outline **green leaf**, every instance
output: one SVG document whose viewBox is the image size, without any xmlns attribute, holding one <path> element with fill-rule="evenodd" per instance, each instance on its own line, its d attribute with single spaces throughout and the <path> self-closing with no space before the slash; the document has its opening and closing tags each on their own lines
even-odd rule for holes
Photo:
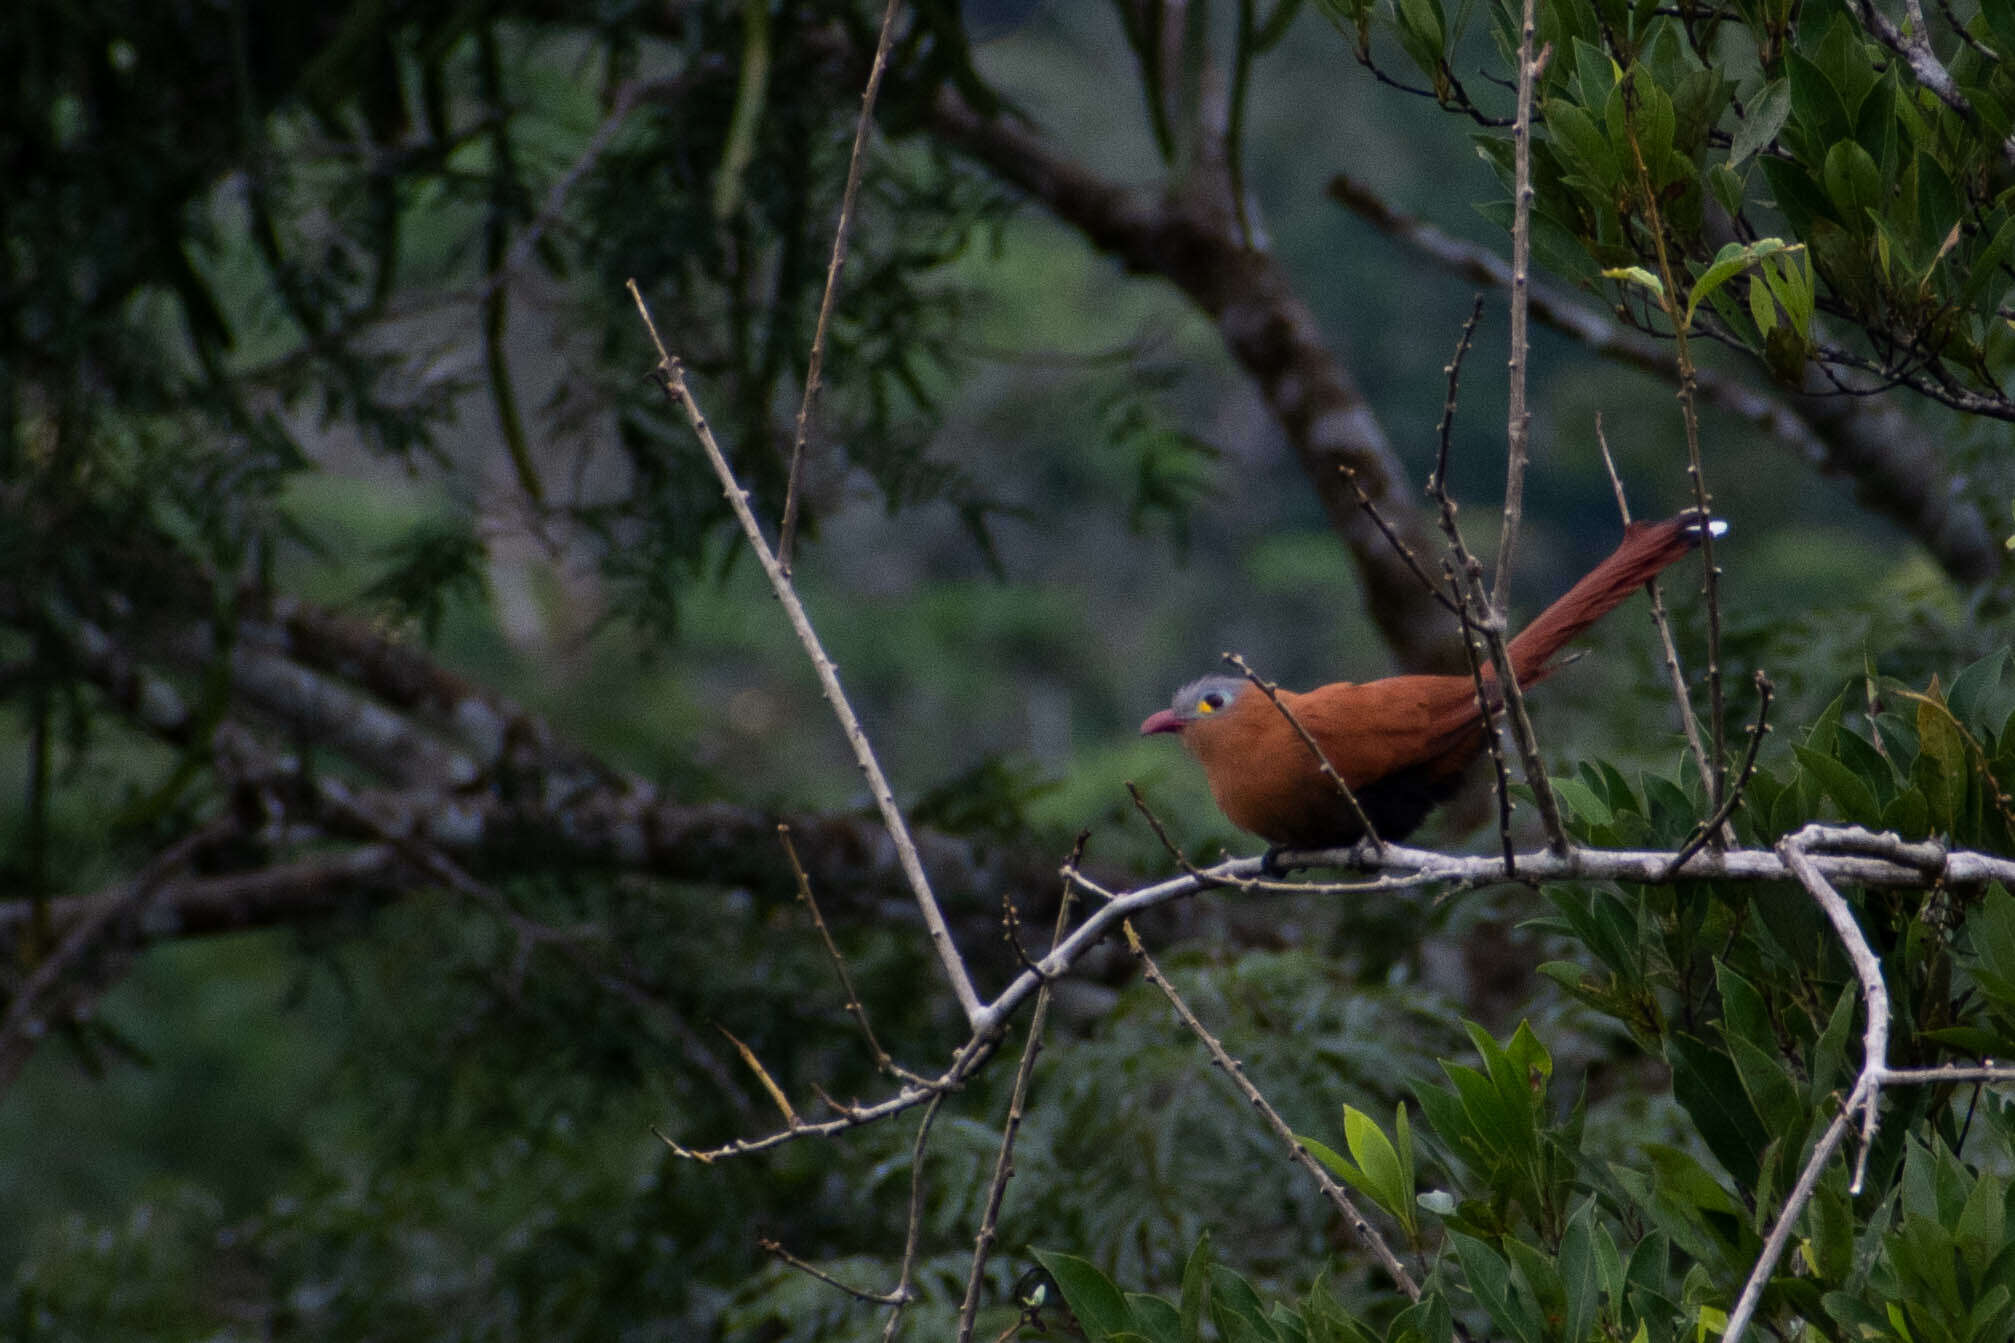
<svg viewBox="0 0 2015 1343">
<path fill-rule="evenodd" d="M 1826 190 L 1843 222 L 1854 234 L 1865 232 L 1870 226 L 1870 216 L 1881 208 L 1883 197 L 1882 174 L 1866 149 L 1853 140 L 1842 140 L 1832 145 L 1826 154 L 1822 176 Z"/>
<path fill-rule="evenodd" d="M 1770 1137 L 1751 1105 L 1737 1069 L 1727 1056 L 1684 1032 L 1673 1031 L 1666 1039 L 1666 1057 L 1673 1071 L 1673 1095 L 1692 1120 L 1709 1150 L 1744 1186 L 1753 1186 L 1759 1174 L 1758 1156 Z"/>
<path fill-rule="evenodd" d="M 1221 1263 L 1211 1268 L 1210 1316 L 1225 1343 L 1282 1343 L 1281 1333 L 1266 1317 L 1265 1309 L 1248 1280 Z"/>
<path fill-rule="evenodd" d="M 1848 823 L 1877 828 L 1881 825 L 1881 810 L 1869 785 L 1839 760 L 1806 747 L 1794 745 L 1792 749 L 1802 769 L 1816 780 L 1825 794 L 1833 800 Z"/>
<path fill-rule="evenodd" d="M 1765 259 L 1788 249 L 1782 239 L 1766 238 L 1747 244 L 1731 242 L 1722 247 L 1714 260 L 1693 283 L 1685 316 L 1685 325 L 1690 326 L 1699 304 L 1733 277 L 1757 265 Z"/>
<path fill-rule="evenodd" d="M 1127 1293 L 1124 1298 L 1136 1321 L 1136 1335 L 1146 1343 L 1190 1343 L 1183 1333 L 1181 1315 L 1177 1308 L 1161 1298 L 1142 1293 Z"/>
<path fill-rule="evenodd" d="M 1714 966 L 1723 1011 L 1722 1028 L 1728 1037 L 1746 1039 L 1760 1048 L 1775 1049 L 1775 1036 L 1764 999 L 1749 981 L 1725 963 L 1717 959 Z"/>
<path fill-rule="evenodd" d="M 1345 1105 L 1346 1139 L 1352 1155 L 1365 1174 L 1368 1193 L 1379 1206 L 1407 1226 L 1409 1237 L 1413 1231 L 1414 1206 L 1411 1174 L 1402 1168 L 1397 1151 L 1375 1121 L 1361 1111 Z"/>
<path fill-rule="evenodd" d="M 1089 1261 L 1068 1253 L 1036 1249 L 1033 1253 L 1038 1262 L 1048 1271 L 1062 1293 L 1066 1304 L 1092 1341 L 1103 1340 L 1125 1332 L 1137 1332 L 1138 1326 L 1134 1314 L 1117 1286 Z"/>
<path fill-rule="evenodd" d="M 1452 1313 L 1445 1297 L 1439 1291 L 1429 1291 L 1417 1302 L 1395 1316 L 1387 1335 L 1388 1343 L 1454 1343 L 1454 1326 Z"/>
<path fill-rule="evenodd" d="M 1767 1051 L 1746 1039 L 1738 1037 L 1730 1041 L 1730 1056 L 1753 1108 L 1770 1132 L 1781 1137 L 1795 1133 L 1803 1124 L 1807 1113 L 1798 1088 L 1774 1051 Z"/>
<path fill-rule="evenodd" d="M 2015 898 L 1998 883 L 1990 886 L 1981 907 L 1967 921 L 1966 928 L 1975 962 L 1974 971 L 1984 990 L 2008 1006 L 2015 1007 Z"/>
<path fill-rule="evenodd" d="M 1946 697 L 1946 702 L 1954 717 L 1979 739 L 1987 739 L 2000 727 L 2007 713 L 2001 686 L 2011 649 L 2003 645 L 1961 670 L 1954 678 Z"/>
<path fill-rule="evenodd" d="M 1916 724 L 1920 750 L 1911 772 L 1912 781 L 1924 792 L 1934 828 L 1949 835 L 1955 828 L 1965 796 L 1969 770 L 1966 743 L 1949 709 L 1943 703 L 1934 684 L 1931 694 L 1918 701 Z"/>
<path fill-rule="evenodd" d="M 1565 167 L 1582 174 L 1596 190 L 1603 190 L 1618 178 L 1619 167 L 1607 140 L 1584 109 L 1562 99 L 1549 99 L 1543 107 L 1544 124 Z"/>
<path fill-rule="evenodd" d="M 1185 1264 L 1179 1319 L 1179 1336 L 1183 1343 L 1199 1343 L 1202 1321 L 1207 1310 L 1210 1293 L 1210 1271 L 1214 1261 L 1214 1250 L 1210 1231 L 1206 1230 L 1193 1248 Z"/>
<path fill-rule="evenodd" d="M 1750 100 L 1740 125 L 1734 134 L 1727 162 L 1731 168 L 1738 167 L 1774 140 L 1790 114 L 1792 103 L 1791 89 L 1787 80 L 1780 78 L 1769 83 Z"/>
<path fill-rule="evenodd" d="M 1450 1238 L 1454 1243 L 1468 1285 L 1482 1307 L 1498 1327 L 1526 1343 L 1543 1343 L 1545 1335 L 1543 1325 L 1533 1304 L 1517 1296 L 1513 1291 L 1509 1266 L 1496 1250 L 1481 1240 L 1450 1230 Z"/>
<path fill-rule="evenodd" d="M 1570 1217 L 1559 1246 L 1557 1271 L 1566 1305 L 1566 1322 L 1561 1337 L 1574 1340 L 1589 1339 L 1600 1305 L 1602 1284 L 1596 1243 L 1595 1196 L 1590 1194 Z M 1617 1252 L 1612 1241 L 1607 1252 L 1613 1261 Z M 1619 1287 L 1621 1275 L 1619 1262 L 1616 1273 Z"/>
<path fill-rule="evenodd" d="M 1707 168 L 1707 180 L 1715 199 L 1728 214 L 1733 216 L 1741 213 L 1746 195 L 1746 184 L 1744 176 L 1730 168 L 1726 163 L 1714 163 Z"/>
<path fill-rule="evenodd" d="M 1994 39 L 2004 59 L 2015 54 L 2015 0 L 1981 0 L 1980 12 L 1986 19 Z"/>
<path fill-rule="evenodd" d="M 1656 275 L 1641 265 L 1602 269 L 1602 277 L 1623 281 L 1641 286 L 1662 300 L 1664 291 L 1662 283 Z"/>
<path fill-rule="evenodd" d="M 1574 817 L 1592 826 L 1605 829 L 1614 824 L 1614 812 L 1585 784 L 1573 778 L 1559 778 L 1552 781 L 1556 795 Z"/>
<path fill-rule="evenodd" d="M 1994 229 L 1988 242 L 1973 254 L 1961 284 L 1959 302 L 1970 307 L 1982 303 L 1991 312 L 2008 286 L 2007 276 L 2000 274 L 2000 267 L 2015 247 L 2015 218 L 2006 218 Z"/>
<path fill-rule="evenodd" d="M 1849 141 L 1854 126 L 1839 90 L 1825 72 L 1798 50 L 1786 52 L 1785 65 L 1794 116 L 1805 137 L 1807 154 L 1816 159 L 1828 146 Z"/>
<path fill-rule="evenodd" d="M 1604 106 L 1618 79 L 1618 70 L 1613 60 L 1602 50 L 1586 40 L 1578 38 L 1574 40 L 1575 60 L 1575 81 L 1579 91 L 1582 107 L 1598 108 Z"/>
</svg>

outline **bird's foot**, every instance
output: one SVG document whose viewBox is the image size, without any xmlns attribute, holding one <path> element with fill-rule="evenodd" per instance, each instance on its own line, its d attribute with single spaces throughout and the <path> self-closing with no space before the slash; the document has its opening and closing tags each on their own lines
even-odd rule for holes
<svg viewBox="0 0 2015 1343">
<path fill-rule="evenodd" d="M 1288 873 L 1288 869 L 1281 864 L 1281 859 L 1286 850 L 1279 846 L 1269 845 L 1261 858 L 1260 876 L 1270 879 L 1284 878 Z"/>
</svg>

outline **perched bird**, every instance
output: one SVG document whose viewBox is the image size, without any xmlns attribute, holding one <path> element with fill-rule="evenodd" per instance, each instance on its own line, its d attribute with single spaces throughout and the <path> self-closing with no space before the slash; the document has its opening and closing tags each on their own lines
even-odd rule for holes
<svg viewBox="0 0 2015 1343">
<path fill-rule="evenodd" d="M 1475 682 L 1470 675 L 1414 674 L 1361 683 L 1336 682 L 1304 693 L 1281 690 L 1278 695 L 1347 784 L 1382 839 L 1403 839 L 1458 788 L 1466 766 L 1481 751 L 1485 738 Z M 1170 706 L 1143 721 L 1141 734 L 1175 733 L 1203 768 L 1215 800 L 1227 819 L 1282 849 L 1342 847 L 1361 840 L 1364 828 L 1295 728 L 1263 692 L 1241 677 L 1213 674 L 1178 690 Z M 1551 675 L 1554 655 L 1630 594 L 1700 544 L 1701 515 L 1691 511 L 1670 520 L 1629 524 L 1619 547 L 1508 643 L 1511 665 L 1522 688 Z M 1706 525 L 1718 537 L 1727 524 L 1711 519 Z M 1485 667 L 1486 684 L 1494 687 L 1494 671 Z"/>
</svg>

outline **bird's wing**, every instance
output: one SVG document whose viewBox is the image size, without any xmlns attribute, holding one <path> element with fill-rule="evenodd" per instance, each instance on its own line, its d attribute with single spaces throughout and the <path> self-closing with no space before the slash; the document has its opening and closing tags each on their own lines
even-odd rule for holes
<svg viewBox="0 0 2015 1343">
<path fill-rule="evenodd" d="M 1465 746 L 1481 717 L 1470 677 L 1405 675 L 1368 683 L 1336 683 L 1293 697 L 1288 704 L 1352 788 L 1360 788 L 1400 770 L 1437 760 L 1459 746 Z"/>
</svg>

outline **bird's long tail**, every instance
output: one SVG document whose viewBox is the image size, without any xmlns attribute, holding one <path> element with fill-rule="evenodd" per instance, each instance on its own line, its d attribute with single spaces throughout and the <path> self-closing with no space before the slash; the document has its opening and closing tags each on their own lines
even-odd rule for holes
<svg viewBox="0 0 2015 1343">
<path fill-rule="evenodd" d="M 1667 521 L 1630 523 L 1618 548 L 1559 598 L 1511 640 L 1508 649 L 1520 683 L 1546 676 L 1556 653 L 1661 571 L 1700 545 L 1703 523 L 1698 512 L 1689 511 Z M 1726 528 L 1725 523 L 1710 518 L 1704 525 L 1718 537 Z"/>
</svg>

